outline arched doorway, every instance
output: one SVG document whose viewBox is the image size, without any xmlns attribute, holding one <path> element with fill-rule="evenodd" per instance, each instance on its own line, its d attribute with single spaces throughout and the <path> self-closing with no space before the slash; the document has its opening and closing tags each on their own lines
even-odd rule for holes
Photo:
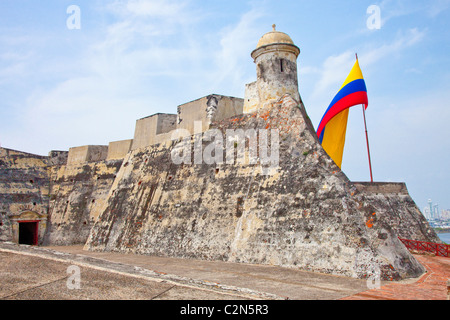
<svg viewBox="0 0 450 320">
<path fill-rule="evenodd" d="M 19 227 L 19 237 L 18 242 L 19 244 L 34 245 L 38 245 L 39 225 L 39 221 L 18 221 Z"/>
<path fill-rule="evenodd" d="M 39 245 L 43 240 L 46 229 L 47 215 L 31 211 L 24 211 L 19 214 L 10 216 L 11 225 L 12 229 L 12 238 L 13 242 L 20 244 L 31 245 Z"/>
</svg>

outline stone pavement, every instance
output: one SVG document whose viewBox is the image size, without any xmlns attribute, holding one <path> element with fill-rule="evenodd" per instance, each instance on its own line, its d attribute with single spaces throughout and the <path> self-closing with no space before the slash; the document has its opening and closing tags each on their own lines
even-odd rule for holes
<svg viewBox="0 0 450 320">
<path fill-rule="evenodd" d="M 182 259 L 102 252 L 83 251 L 82 246 L 60 247 L 34 247 L 0 242 L 0 284 L 0 298 L 17 299 L 28 298 L 27 292 L 48 290 L 42 295 L 42 299 L 55 299 L 59 295 L 61 299 L 145 299 L 225 300 L 246 299 L 269 300 L 336 300 L 366 290 L 367 286 L 366 281 L 344 277 L 320 274 L 273 266 Z M 66 270 L 69 265 L 80 265 L 81 290 L 69 290 L 65 288 L 68 276 Z M 134 282 L 143 294 L 130 294 Z M 131 278 L 131 285 L 127 285 L 126 277 Z M 32 299 L 38 299 L 39 295 L 35 293 Z"/>
<path fill-rule="evenodd" d="M 415 256 L 430 271 L 419 279 L 412 279 L 394 283 L 383 282 L 380 289 L 368 290 L 367 281 L 343 277 L 315 273 L 272 266 L 182 259 L 104 252 L 83 251 L 82 246 L 56 247 L 33 247 L 0 242 L 0 299 L 56 299 L 149 300 L 153 299 L 170 300 L 317 300 L 370 300 L 409 299 L 418 300 L 427 299 L 446 300 L 446 282 L 450 277 L 450 259 L 426 256 Z M 80 266 L 80 290 L 68 290 L 67 285 L 68 277 L 67 268 L 72 265 Z"/>
<path fill-rule="evenodd" d="M 31 256 L 0 251 L 0 300 L 148 300 L 171 299 L 182 299 L 189 295 L 194 299 L 210 299 L 221 300 L 230 299 L 228 295 L 218 292 L 199 290 L 185 286 L 176 286 L 172 283 L 152 281 L 142 278 L 129 276 L 124 274 L 85 267 L 79 267 L 80 279 L 79 287 L 76 287 L 76 282 L 70 278 L 74 274 L 68 274 L 70 264 L 58 261 Z M 243 297 L 235 296 L 234 299 L 244 299 Z"/>
</svg>

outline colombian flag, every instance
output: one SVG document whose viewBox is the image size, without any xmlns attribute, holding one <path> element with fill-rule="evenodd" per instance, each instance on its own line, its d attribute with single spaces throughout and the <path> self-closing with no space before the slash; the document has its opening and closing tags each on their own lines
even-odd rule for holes
<svg viewBox="0 0 450 320">
<path fill-rule="evenodd" d="M 368 99 L 366 86 L 364 80 L 358 61 L 357 59 L 350 73 L 342 86 L 330 104 L 321 121 L 317 130 L 317 134 L 322 145 L 325 150 L 340 168 L 341 167 L 344 147 L 349 108 L 356 105 L 361 104 L 366 108 L 368 107 Z"/>
</svg>

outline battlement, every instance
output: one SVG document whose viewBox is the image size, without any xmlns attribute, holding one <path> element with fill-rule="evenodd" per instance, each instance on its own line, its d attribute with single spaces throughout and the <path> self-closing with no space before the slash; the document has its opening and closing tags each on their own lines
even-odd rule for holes
<svg viewBox="0 0 450 320">
<path fill-rule="evenodd" d="M 407 195 L 409 194 L 405 183 L 383 182 L 353 182 L 358 191 L 366 193 L 375 194 L 402 194 Z"/>
<path fill-rule="evenodd" d="M 87 145 L 89 146 L 74 147 L 69 149 L 67 164 L 71 165 L 90 162 L 95 162 L 103 160 L 106 160 L 108 153 L 108 146 L 98 145 Z"/>
<path fill-rule="evenodd" d="M 133 142 L 131 148 L 131 150 L 142 148 L 159 143 L 163 142 L 170 139 L 169 131 L 176 129 L 176 125 L 177 115 L 169 114 L 157 113 L 157 114 L 137 120 L 135 130 Z"/>
<path fill-rule="evenodd" d="M 221 120 L 238 115 L 243 113 L 244 99 L 213 94 L 198 99 L 178 106 L 176 114 L 157 113 L 137 120 L 133 139 L 122 140 L 110 142 L 108 146 L 104 145 L 90 145 L 74 147 L 70 148 L 69 151 L 51 151 L 48 156 L 51 165 L 60 165 L 64 164 L 73 165 L 98 161 L 123 159 L 128 152 L 138 149 L 162 143 L 171 142 L 172 133 L 174 130 L 181 129 L 188 130 L 192 135 L 199 128 L 194 128 L 195 122 L 201 122 L 201 132 L 208 131 L 212 122 Z"/>
<path fill-rule="evenodd" d="M 209 129 L 212 122 L 221 120 L 242 114 L 243 112 L 244 99 L 213 94 L 212 94 L 190 102 L 183 104 L 178 107 L 178 112 L 177 129 L 182 129 L 187 130 L 192 134 L 194 134 L 194 122 L 202 122 L 202 132 L 206 131 Z"/>
<path fill-rule="evenodd" d="M 132 142 L 133 144 L 133 139 L 128 139 L 130 140 L 125 140 L 110 142 L 108 148 L 108 152 L 107 159 L 105 160 L 119 159 L 123 159 L 127 153 L 131 150 Z"/>
<path fill-rule="evenodd" d="M 159 113 L 137 120 L 136 124 L 134 137 L 131 150 L 142 148 L 171 141 L 172 131 L 179 129 L 188 130 L 192 135 L 195 130 L 194 126 L 195 122 L 202 122 L 201 132 L 208 130 L 212 122 L 238 115 L 243 113 L 243 108 L 244 100 L 240 98 L 229 97 L 213 94 L 178 106 L 177 110 L 177 114 L 169 114 Z"/>
</svg>

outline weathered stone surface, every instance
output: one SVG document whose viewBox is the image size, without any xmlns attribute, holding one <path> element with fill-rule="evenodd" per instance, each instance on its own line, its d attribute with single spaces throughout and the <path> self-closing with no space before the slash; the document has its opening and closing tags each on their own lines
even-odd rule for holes
<svg viewBox="0 0 450 320">
<path fill-rule="evenodd" d="M 240 98 L 224 96 L 222 95 L 213 94 L 178 106 L 177 117 L 177 129 L 186 130 L 192 134 L 196 131 L 195 124 L 197 122 L 201 124 L 201 132 L 209 130 L 211 122 L 228 118 L 233 116 L 242 114 L 244 101 Z"/>
<path fill-rule="evenodd" d="M 39 221 L 38 244 L 58 244 L 63 245 L 80 243 L 84 244 L 87 239 L 91 227 L 96 217 L 91 215 L 92 208 L 102 205 L 115 178 L 116 173 L 120 167 L 123 159 L 68 165 L 64 165 L 67 160 L 68 152 L 58 151 L 53 151 L 46 157 L 8 149 L 0 148 L 0 241 L 18 241 L 18 222 L 23 221 Z"/>
<path fill-rule="evenodd" d="M 105 205 L 101 210 L 85 247 L 91 250 L 105 250 L 178 257 L 253 263 L 271 264 L 363 278 L 379 270 L 384 280 L 419 276 L 425 270 L 404 247 L 387 221 L 373 218 L 374 206 L 358 198 L 357 189 L 338 168 L 321 147 L 303 107 L 287 95 L 278 102 L 256 113 L 243 115 L 214 123 L 212 127 L 220 130 L 225 134 L 225 129 L 278 129 L 280 133 L 279 167 L 274 174 L 264 175 L 260 165 L 175 165 L 171 160 L 171 153 L 177 142 L 168 148 L 159 145 L 135 151 L 128 155 L 118 173 Z"/>
<path fill-rule="evenodd" d="M 87 163 L 76 165 L 54 166 L 50 167 L 50 179 L 49 216 L 48 228 L 45 237 L 44 244 L 62 245 L 77 244 L 84 244 L 86 241 L 93 223 L 97 217 L 93 213 L 97 207 L 102 206 L 114 180 L 116 174 L 122 163 L 122 159 L 117 160 L 112 160 Z"/>
<path fill-rule="evenodd" d="M 125 140 L 110 142 L 108 148 L 108 154 L 106 160 L 121 159 L 123 159 L 130 150 L 133 142 L 133 139 L 127 139 L 129 140 Z"/>
<path fill-rule="evenodd" d="M 421 241 L 442 243 L 435 231 L 430 226 L 428 222 L 408 193 L 407 186 L 403 183 L 371 183 L 353 182 L 358 191 L 357 199 L 359 203 L 365 203 L 371 205 L 375 214 L 368 222 L 369 225 L 375 221 L 380 219 L 389 224 L 400 238 Z"/>
<path fill-rule="evenodd" d="M 154 115 L 137 120 L 136 123 L 134 138 L 132 142 L 131 150 L 133 150 L 141 148 L 161 142 L 165 140 L 170 140 L 169 132 L 176 128 L 177 115 L 171 114 L 163 114 L 159 113 Z"/>
<path fill-rule="evenodd" d="M 36 217 L 41 216 L 46 218 L 48 209 L 48 187 L 49 183 L 48 172 L 48 157 L 36 155 L 19 151 L 4 148 L 0 148 L 0 241 L 18 241 L 18 227 L 17 223 L 21 220 L 19 216 L 24 213 L 26 216 L 28 212 L 34 212 Z M 39 225 L 40 230 L 38 242 L 42 242 L 43 236 L 45 232 L 45 222 Z M 11 219 L 15 217 L 13 221 Z"/>
<path fill-rule="evenodd" d="M 78 164 L 82 164 L 88 162 L 95 162 L 107 159 L 108 151 L 108 146 L 88 145 L 87 146 L 75 147 L 69 149 L 67 164 L 72 165 Z"/>
<path fill-rule="evenodd" d="M 50 151 L 48 155 L 48 164 L 49 166 L 58 165 L 63 165 L 67 164 L 69 151 L 58 151 L 52 150 L 54 151 Z"/>
</svg>

